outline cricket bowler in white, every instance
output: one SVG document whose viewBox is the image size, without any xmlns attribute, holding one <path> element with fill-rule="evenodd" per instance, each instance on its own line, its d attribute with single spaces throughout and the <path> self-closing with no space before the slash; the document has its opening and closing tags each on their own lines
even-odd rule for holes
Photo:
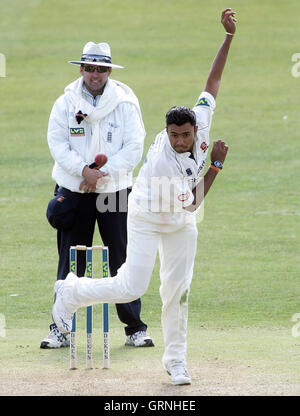
<svg viewBox="0 0 300 416">
<path fill-rule="evenodd" d="M 173 384 L 191 384 L 191 379 L 186 368 L 188 297 L 192 278 L 197 245 L 196 211 L 222 167 L 225 160 L 228 147 L 222 140 L 214 141 L 210 155 L 211 164 L 203 178 L 201 178 L 208 153 L 210 127 L 221 78 L 229 50 L 236 28 L 235 12 L 228 8 L 222 12 L 221 21 L 226 31 L 226 35 L 212 65 L 206 85 L 192 111 L 186 107 L 174 107 L 166 114 L 166 129 L 159 133 L 149 150 L 129 199 L 128 216 L 128 241 L 126 262 L 120 267 L 115 277 L 100 279 L 79 278 L 71 272 L 65 280 L 58 280 L 54 286 L 55 300 L 53 308 L 53 318 L 60 331 L 66 333 L 71 330 L 73 313 L 80 307 L 101 303 L 126 303 L 142 296 L 148 288 L 158 249 L 160 261 L 160 294 L 162 301 L 162 314 L 161 318 L 165 349 L 162 360 L 165 369 L 171 376 Z M 170 183 L 169 190 L 160 184 L 162 177 Z"/>
</svg>

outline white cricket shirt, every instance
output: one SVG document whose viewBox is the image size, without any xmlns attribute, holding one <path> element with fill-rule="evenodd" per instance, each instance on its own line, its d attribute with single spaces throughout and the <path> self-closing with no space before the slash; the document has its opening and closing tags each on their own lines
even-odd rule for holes
<svg viewBox="0 0 300 416">
<path fill-rule="evenodd" d="M 211 126 L 212 116 L 216 105 L 214 97 L 209 92 L 202 92 L 193 108 L 196 115 L 196 123 L 198 127 L 197 136 L 194 144 L 193 153 L 194 158 L 191 158 L 191 152 L 178 153 L 171 147 L 166 128 L 157 135 L 146 156 L 145 161 L 139 173 L 133 189 L 133 193 L 132 197 L 137 204 L 147 211 L 158 212 L 182 212 L 182 208 L 191 205 L 194 199 L 192 191 L 199 181 L 204 170 L 209 147 L 209 131 Z"/>
</svg>

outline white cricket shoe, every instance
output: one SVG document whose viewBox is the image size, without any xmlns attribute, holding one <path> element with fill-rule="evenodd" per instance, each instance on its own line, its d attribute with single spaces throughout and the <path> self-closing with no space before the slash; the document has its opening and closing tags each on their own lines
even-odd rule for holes
<svg viewBox="0 0 300 416">
<path fill-rule="evenodd" d="M 64 334 L 69 333 L 72 328 L 72 324 L 73 314 L 66 307 L 63 298 L 64 292 L 64 288 L 66 280 L 57 280 L 54 286 L 54 303 L 52 311 L 52 318 L 60 332 Z"/>
<path fill-rule="evenodd" d="M 182 385 L 191 384 L 191 379 L 186 368 L 184 363 L 181 361 L 172 361 L 167 365 L 166 369 L 169 375 L 171 375 L 172 383 L 174 385 Z"/>
<path fill-rule="evenodd" d="M 126 336 L 125 343 L 126 346 L 143 347 L 150 347 L 154 346 L 153 340 L 152 340 L 150 336 L 147 335 L 146 331 L 137 331 L 137 332 L 131 335 Z"/>
<path fill-rule="evenodd" d="M 68 347 L 70 346 L 70 335 L 61 333 L 57 327 L 54 323 L 50 325 L 50 332 L 46 338 L 44 338 L 40 345 L 40 348 L 45 349 Z"/>
</svg>

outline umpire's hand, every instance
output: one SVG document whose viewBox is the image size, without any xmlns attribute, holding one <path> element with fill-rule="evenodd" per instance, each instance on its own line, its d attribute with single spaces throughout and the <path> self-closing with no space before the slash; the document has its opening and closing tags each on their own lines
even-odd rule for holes
<svg viewBox="0 0 300 416">
<path fill-rule="evenodd" d="M 81 183 L 79 189 L 84 191 L 86 193 L 95 192 L 97 185 L 97 181 L 101 178 L 108 175 L 107 173 L 100 171 L 102 170 L 92 169 L 87 166 L 85 166 L 82 173 L 84 179 Z"/>
</svg>

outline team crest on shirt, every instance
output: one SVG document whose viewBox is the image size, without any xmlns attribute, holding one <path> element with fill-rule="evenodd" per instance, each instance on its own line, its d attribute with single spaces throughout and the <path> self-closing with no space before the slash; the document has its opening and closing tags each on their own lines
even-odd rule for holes
<svg viewBox="0 0 300 416">
<path fill-rule="evenodd" d="M 204 152 L 207 150 L 208 146 L 206 142 L 204 141 L 203 141 L 200 146 L 201 150 Z"/>
<path fill-rule="evenodd" d="M 209 104 L 206 98 L 202 97 L 201 97 L 197 103 L 196 106 L 208 106 L 209 108 Z"/>
<path fill-rule="evenodd" d="M 190 168 L 186 169 L 186 172 L 188 176 L 191 176 L 192 174 L 192 172 Z"/>
</svg>

